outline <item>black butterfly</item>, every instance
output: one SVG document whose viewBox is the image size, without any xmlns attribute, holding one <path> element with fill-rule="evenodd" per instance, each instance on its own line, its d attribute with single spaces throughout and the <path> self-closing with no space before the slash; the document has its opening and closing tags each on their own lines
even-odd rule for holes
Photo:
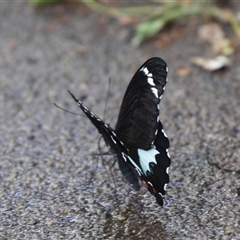
<svg viewBox="0 0 240 240">
<path fill-rule="evenodd" d="M 163 205 L 162 195 L 166 193 L 166 187 L 169 181 L 169 177 L 168 172 L 171 162 L 168 150 L 169 146 L 169 142 L 159 118 L 159 105 L 167 80 L 167 64 L 160 58 L 155 57 L 150 59 L 143 64 L 135 74 L 130 82 L 123 99 L 118 118 L 115 131 L 86 107 L 81 101 L 76 99 L 74 95 L 69 91 L 74 100 L 95 126 L 103 137 L 107 145 L 110 145 L 111 150 L 117 157 L 119 167 L 126 181 L 136 190 L 140 190 L 139 178 L 147 189 L 150 193 L 154 195 L 159 205 Z"/>
</svg>

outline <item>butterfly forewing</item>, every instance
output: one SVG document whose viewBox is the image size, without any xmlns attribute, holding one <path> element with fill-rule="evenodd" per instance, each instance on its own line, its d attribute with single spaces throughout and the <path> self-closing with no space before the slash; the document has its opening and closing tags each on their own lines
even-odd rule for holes
<svg viewBox="0 0 240 240">
<path fill-rule="evenodd" d="M 149 149 L 156 137 L 156 132 L 158 128 L 159 106 L 161 97 L 164 91 L 164 87 L 166 83 L 167 69 L 166 63 L 161 58 L 152 58 L 142 65 L 133 77 L 126 91 L 122 102 L 116 127 L 116 132 L 119 136 L 129 148 L 136 148 Z"/>
<path fill-rule="evenodd" d="M 128 150 L 127 149 L 120 139 L 116 136 L 116 134 L 113 129 L 95 114 L 91 111 L 79 100 L 69 91 L 68 91 L 77 104 L 82 110 L 98 130 L 99 132 L 103 137 L 107 145 L 109 145 L 116 155 L 120 155 L 123 152 L 127 153 Z"/>
</svg>

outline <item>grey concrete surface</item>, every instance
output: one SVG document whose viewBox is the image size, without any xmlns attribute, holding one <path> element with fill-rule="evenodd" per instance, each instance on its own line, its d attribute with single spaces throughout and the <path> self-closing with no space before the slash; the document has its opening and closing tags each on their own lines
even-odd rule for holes
<svg viewBox="0 0 240 240">
<path fill-rule="evenodd" d="M 0 173 L 0 239 L 240 239 L 240 198 L 237 194 L 240 184 L 240 175 L 229 170 L 240 171 L 239 153 L 240 139 L 240 97 L 240 59 L 239 48 L 232 57 L 233 64 L 230 68 L 213 73 L 209 73 L 191 65 L 190 58 L 197 56 L 211 56 L 209 46 L 200 42 L 196 34 L 199 21 L 193 18 L 187 26 L 184 21 L 170 27 L 153 41 L 147 43 L 136 49 L 131 44 L 133 32 L 130 27 L 120 25 L 112 19 L 89 12 L 79 5 L 55 6 L 34 9 L 28 3 L 0 2 L 0 142 L 1 146 Z M 80 112 L 66 90 L 71 90 L 77 97 L 81 97 L 89 108 L 102 118 L 106 99 L 109 76 L 112 81 L 105 119 L 114 127 L 121 100 L 128 83 L 136 70 L 145 60 L 153 56 L 159 56 L 167 61 L 169 69 L 169 80 L 161 105 L 161 119 L 171 142 L 170 152 L 172 157 L 171 180 L 165 200 L 165 206 L 161 208 L 155 203 L 155 199 L 144 189 L 135 193 L 123 180 L 116 165 L 113 170 L 114 177 L 110 176 L 110 167 L 113 162 L 112 158 L 107 156 L 103 163 L 91 154 L 97 153 L 98 133 L 86 118 L 66 113 L 53 106 L 54 101 L 69 111 Z M 187 77 L 178 73 L 180 68 L 191 69 Z M 163 40 L 169 44 L 162 44 Z"/>
</svg>

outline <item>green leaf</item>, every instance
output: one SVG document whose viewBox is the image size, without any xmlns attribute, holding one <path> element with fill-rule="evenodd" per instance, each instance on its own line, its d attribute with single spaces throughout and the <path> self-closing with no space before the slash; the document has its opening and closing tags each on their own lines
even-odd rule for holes
<svg viewBox="0 0 240 240">
<path fill-rule="evenodd" d="M 30 0 L 30 4 L 31 3 L 36 6 L 44 5 L 49 4 L 62 3 L 67 1 L 65 0 Z"/>
<path fill-rule="evenodd" d="M 160 18 L 159 18 L 157 19 L 156 19 L 141 23 L 137 26 L 137 32 L 136 36 L 133 41 L 134 43 L 134 44 L 138 45 L 145 40 L 150 38 L 157 34 L 165 25 L 166 22 L 164 21 Z"/>
</svg>

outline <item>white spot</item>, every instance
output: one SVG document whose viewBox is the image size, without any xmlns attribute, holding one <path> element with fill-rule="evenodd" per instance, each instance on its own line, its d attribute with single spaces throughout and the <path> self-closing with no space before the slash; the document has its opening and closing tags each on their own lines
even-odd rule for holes
<svg viewBox="0 0 240 240">
<path fill-rule="evenodd" d="M 159 104 L 158 103 L 157 105 L 158 111 L 160 108 Z"/>
<path fill-rule="evenodd" d="M 169 174 L 169 168 L 170 167 L 166 168 L 166 173 Z"/>
<path fill-rule="evenodd" d="M 81 107 L 86 111 L 88 111 L 88 109 L 85 105 L 81 104 L 81 102 L 76 103 L 79 104 L 77 105 Z"/>
<path fill-rule="evenodd" d="M 168 78 L 166 78 L 166 82 L 168 82 Z"/>
<path fill-rule="evenodd" d="M 162 198 L 164 196 L 159 192 L 159 194 Z"/>
<path fill-rule="evenodd" d="M 148 67 L 146 67 L 141 70 L 144 72 L 147 76 L 149 72 L 150 71 L 146 68 Z"/>
<path fill-rule="evenodd" d="M 167 134 L 165 132 L 163 128 L 162 130 L 161 130 L 165 137 L 168 138 Z"/>
<path fill-rule="evenodd" d="M 165 91 L 165 85 L 163 88 L 163 91 Z"/>
<path fill-rule="evenodd" d="M 167 149 L 166 148 L 167 156 L 170 158 L 169 150 Z"/>
<path fill-rule="evenodd" d="M 158 132 L 158 128 L 155 132 L 155 134 L 156 136 Z"/>
<path fill-rule="evenodd" d="M 167 191 L 167 185 L 169 184 L 164 184 L 164 191 Z"/>
<path fill-rule="evenodd" d="M 156 88 L 152 87 L 151 89 L 156 98 L 158 98 L 158 90 Z"/>
<path fill-rule="evenodd" d="M 149 186 L 153 187 L 153 184 L 152 183 L 148 181 L 148 183 L 147 181 L 148 185 L 151 185 Z"/>
<path fill-rule="evenodd" d="M 112 141 L 113 141 L 115 145 L 116 143 L 115 139 L 111 136 L 110 135 Z"/>
<path fill-rule="evenodd" d="M 149 169 L 149 164 L 152 162 L 156 164 L 157 164 L 155 156 L 158 154 L 161 154 L 154 148 L 153 148 L 149 150 L 138 149 L 139 161 L 141 167 L 145 175 L 147 174 L 147 171 L 151 172 L 150 167 Z"/>
<path fill-rule="evenodd" d="M 149 77 L 147 80 L 148 82 L 151 86 L 155 86 L 155 84 L 153 80 L 154 79 Z"/>
<path fill-rule="evenodd" d="M 154 74 L 150 73 L 146 75 L 149 77 L 152 77 L 153 75 Z"/>
<path fill-rule="evenodd" d="M 166 72 L 168 72 L 168 67 L 166 67 Z"/>
<path fill-rule="evenodd" d="M 141 170 L 139 168 L 135 168 L 135 169 L 138 173 L 140 177 L 142 174 Z"/>
<path fill-rule="evenodd" d="M 105 123 L 104 126 L 108 129 L 109 128 L 108 124 Z"/>
<path fill-rule="evenodd" d="M 124 153 L 122 151 L 122 156 L 125 161 L 127 162 L 127 160 Z"/>
<path fill-rule="evenodd" d="M 116 138 L 116 133 L 113 131 L 111 131 L 112 135 L 114 135 Z"/>
<path fill-rule="evenodd" d="M 161 121 L 160 120 L 159 116 L 157 116 L 157 122 Z"/>
<path fill-rule="evenodd" d="M 162 96 L 161 94 L 159 98 L 161 101 Z"/>
</svg>

